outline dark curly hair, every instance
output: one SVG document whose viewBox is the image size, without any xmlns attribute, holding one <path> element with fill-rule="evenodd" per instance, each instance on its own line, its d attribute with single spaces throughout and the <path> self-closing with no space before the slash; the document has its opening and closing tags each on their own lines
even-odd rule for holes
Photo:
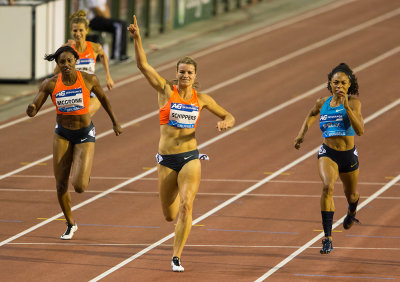
<svg viewBox="0 0 400 282">
<path fill-rule="evenodd" d="M 341 63 L 334 68 L 332 70 L 328 75 L 328 79 L 327 86 L 328 90 L 332 93 L 332 90 L 330 85 L 333 75 L 338 72 L 342 72 L 346 74 L 348 77 L 350 81 L 350 86 L 347 94 L 352 95 L 359 95 L 357 78 L 356 77 L 350 67 L 345 63 Z"/>
<path fill-rule="evenodd" d="M 44 58 L 44 59 L 48 61 L 53 61 L 54 59 L 57 64 L 58 58 L 63 52 L 69 52 L 73 54 L 77 61 L 79 59 L 79 55 L 78 54 L 72 47 L 68 46 L 63 46 L 58 49 L 57 50 L 55 53 L 51 54 L 46 54 Z"/>
</svg>

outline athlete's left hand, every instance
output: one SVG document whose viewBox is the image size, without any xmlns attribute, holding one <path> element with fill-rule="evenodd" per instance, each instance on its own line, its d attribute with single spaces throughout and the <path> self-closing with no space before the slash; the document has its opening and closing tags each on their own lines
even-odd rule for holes
<svg viewBox="0 0 400 282">
<path fill-rule="evenodd" d="M 108 90 L 111 90 L 113 88 L 114 84 L 114 82 L 111 77 L 109 78 L 107 78 L 107 86 Z"/>
<path fill-rule="evenodd" d="M 113 129 L 116 135 L 117 136 L 118 136 L 123 132 L 122 128 L 118 122 L 117 124 L 113 125 Z"/>
<path fill-rule="evenodd" d="M 218 131 L 223 131 L 228 130 L 226 129 L 233 127 L 229 125 L 226 121 L 223 120 L 218 122 L 216 128 L 217 126 Z"/>
<path fill-rule="evenodd" d="M 342 103 L 346 110 L 347 109 L 349 108 L 349 104 L 348 97 L 347 93 L 341 92 L 339 92 L 338 95 L 341 99 Z"/>
</svg>

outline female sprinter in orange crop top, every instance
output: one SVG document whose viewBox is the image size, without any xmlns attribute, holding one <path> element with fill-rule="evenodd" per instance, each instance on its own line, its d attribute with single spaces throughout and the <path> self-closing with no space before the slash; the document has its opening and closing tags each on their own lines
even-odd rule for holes
<svg viewBox="0 0 400 282">
<path fill-rule="evenodd" d="M 159 75 L 155 69 L 149 65 L 142 44 L 136 17 L 133 16 L 134 24 L 129 25 L 128 29 L 135 41 L 135 53 L 137 65 L 152 87 L 158 91 L 158 100 L 160 111 L 160 138 L 157 157 L 158 168 L 159 192 L 163 211 L 166 221 L 173 221 L 178 214 L 176 226 L 172 260 L 171 265 L 173 271 L 181 272 L 185 270 L 180 263 L 180 257 L 185 243 L 192 226 L 192 210 L 194 198 L 199 188 L 201 169 L 195 136 L 195 130 L 201 109 L 205 108 L 223 120 L 216 123 L 219 131 L 225 130 L 233 126 L 235 121 L 233 116 L 214 101 L 209 95 L 198 93 L 193 89 L 197 65 L 195 61 L 188 57 L 181 59 L 177 64 L 177 81 L 175 86 Z"/>
<path fill-rule="evenodd" d="M 72 216 L 71 209 L 71 201 L 68 189 L 69 176 L 72 168 L 71 178 L 73 187 L 78 194 L 84 192 L 88 185 L 94 154 L 95 130 L 89 112 L 90 91 L 94 92 L 102 105 L 108 114 L 113 124 L 113 130 L 117 136 L 121 134 L 122 130 L 111 108 L 111 106 L 98 81 L 97 77 L 93 74 L 76 71 L 75 66 L 76 62 L 79 57 L 75 50 L 69 46 L 62 46 L 54 54 L 46 55 L 45 59 L 49 61 L 55 60 L 61 72 L 61 73 L 43 81 L 40 87 L 39 91 L 34 100 L 28 107 L 26 111 L 28 116 L 34 117 L 50 95 L 57 110 L 56 126 L 53 143 L 53 166 L 56 182 L 58 200 L 67 222 L 67 229 L 61 237 L 64 240 L 70 240 L 78 227 Z"/>
<path fill-rule="evenodd" d="M 68 42 L 62 46 L 70 46 L 79 54 L 79 58 L 76 64 L 76 70 L 86 72 L 91 74 L 95 73 L 96 58 L 99 57 L 103 65 L 106 75 L 107 88 L 110 90 L 113 88 L 114 84 L 110 74 L 108 60 L 106 55 L 101 45 L 97 43 L 86 41 L 86 37 L 89 31 L 89 21 L 86 17 L 86 11 L 80 10 L 70 16 L 71 32 L 73 39 L 68 41 Z M 90 116 L 92 117 L 97 111 L 101 105 L 99 101 L 93 93 L 91 93 L 90 102 Z M 59 73 L 60 71 L 56 65 L 55 73 Z"/>
</svg>

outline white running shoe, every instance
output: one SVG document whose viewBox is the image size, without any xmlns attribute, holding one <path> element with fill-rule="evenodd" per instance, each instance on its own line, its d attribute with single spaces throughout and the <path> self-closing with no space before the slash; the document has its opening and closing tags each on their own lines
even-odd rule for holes
<svg viewBox="0 0 400 282">
<path fill-rule="evenodd" d="M 78 228 L 76 221 L 74 225 L 67 223 L 67 228 L 65 232 L 60 238 L 62 240 L 71 240 L 74 234 L 78 229 Z"/>
<path fill-rule="evenodd" d="M 171 262 L 172 270 L 175 272 L 184 272 L 184 267 L 181 265 L 180 260 L 179 258 L 175 256 L 175 258 L 174 256 Z"/>
</svg>

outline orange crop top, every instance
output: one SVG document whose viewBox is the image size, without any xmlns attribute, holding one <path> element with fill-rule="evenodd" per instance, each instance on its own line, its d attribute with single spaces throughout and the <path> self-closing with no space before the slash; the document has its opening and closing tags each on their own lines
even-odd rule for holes
<svg viewBox="0 0 400 282">
<path fill-rule="evenodd" d="M 71 47 L 77 52 L 79 56 L 79 60 L 77 60 L 76 65 L 76 70 L 88 72 L 87 73 L 93 74 L 95 73 L 95 69 L 96 59 L 92 44 L 88 41 L 86 41 L 86 49 L 83 53 L 79 53 L 75 48 L 75 46 Z"/>
<path fill-rule="evenodd" d="M 73 85 L 69 86 L 64 85 L 62 81 L 62 76 L 61 72 L 58 76 L 56 84 L 51 97 L 54 104 L 56 106 L 57 114 L 72 115 L 81 115 L 85 114 L 89 112 L 90 92 L 87 88 L 85 84 L 81 73 L 77 70 L 77 80 Z"/>
<path fill-rule="evenodd" d="M 200 116 L 200 106 L 196 90 L 193 89 L 193 93 L 191 99 L 187 101 L 182 99 L 179 95 L 176 84 L 173 87 L 173 92 L 168 102 L 159 110 L 160 125 L 167 124 L 179 128 L 195 128 L 197 124 L 198 120 Z"/>
</svg>

